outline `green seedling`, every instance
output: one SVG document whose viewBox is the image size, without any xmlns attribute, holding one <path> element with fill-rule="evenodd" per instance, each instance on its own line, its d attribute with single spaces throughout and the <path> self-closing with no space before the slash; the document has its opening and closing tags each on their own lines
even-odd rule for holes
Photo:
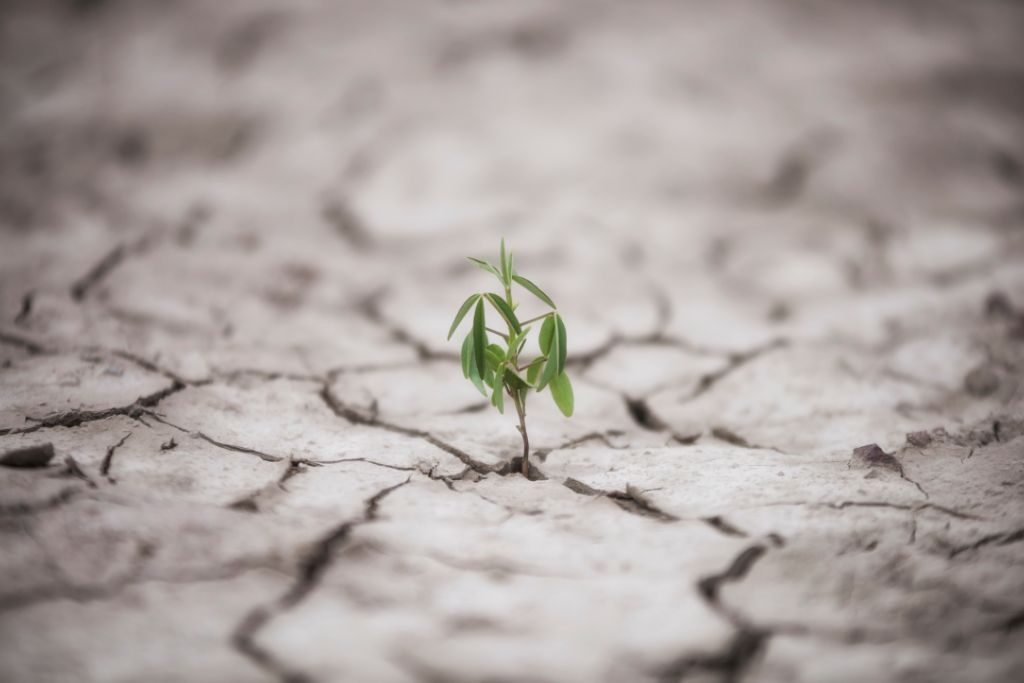
<svg viewBox="0 0 1024 683">
<path fill-rule="evenodd" d="M 531 389 L 540 392 L 548 389 L 559 410 L 567 417 L 572 416 L 574 405 L 573 389 L 565 369 L 567 350 L 565 325 L 552 299 L 537 286 L 514 270 L 512 255 L 502 239 L 500 253 L 500 268 L 480 259 L 468 257 L 471 262 L 494 276 L 502 286 L 503 293 L 480 292 L 470 295 L 459 308 L 448 333 L 449 341 L 462 321 L 472 312 L 472 326 L 462 345 L 461 362 L 463 375 L 486 397 L 490 394 L 490 402 L 499 412 L 504 413 L 505 398 L 509 399 L 516 411 L 519 423 L 517 427 L 523 439 L 522 474 L 529 477 L 529 441 L 526 424 L 526 402 Z M 522 287 L 552 310 L 522 321 L 517 315 L 518 305 L 513 298 L 513 284 Z M 532 324 L 540 323 L 538 342 L 540 354 L 529 360 L 521 359 Z M 488 326 L 487 308 L 501 321 L 505 331 Z M 490 342 L 489 333 L 501 339 L 504 345 Z"/>
</svg>

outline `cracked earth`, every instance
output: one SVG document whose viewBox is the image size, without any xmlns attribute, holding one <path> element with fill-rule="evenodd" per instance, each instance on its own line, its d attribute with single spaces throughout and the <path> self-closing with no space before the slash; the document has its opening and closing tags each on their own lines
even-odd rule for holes
<svg viewBox="0 0 1024 683">
<path fill-rule="evenodd" d="M 1024 78 L 1019 59 L 1024 7 L 991 2 L 461 3 L 192 2 L 8 2 L 0 13 L 0 569 L 0 679 L 7 681 L 564 681 L 1018 681 L 1024 666 Z M 528 421 L 535 465 L 531 481 L 517 474 L 514 417 L 493 412 L 460 373 L 456 344 L 443 338 L 464 296 L 488 283 L 462 256 L 493 257 L 500 235 L 511 241 L 519 268 L 554 296 L 567 323 L 577 415 L 564 420 L 546 395 L 530 398 Z"/>
</svg>

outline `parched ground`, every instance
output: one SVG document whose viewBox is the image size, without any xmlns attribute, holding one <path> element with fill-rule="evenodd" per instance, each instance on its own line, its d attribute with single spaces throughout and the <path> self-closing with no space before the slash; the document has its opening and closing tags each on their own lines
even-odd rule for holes
<svg viewBox="0 0 1024 683">
<path fill-rule="evenodd" d="M 1021 681 L 1024 657 L 1024 7 L 1014 1 L 444 2 L 10 2 L 0 10 L 0 679 L 7 681 L 340 681 L 344 682 Z M 512 243 L 518 266 L 556 298 L 567 324 L 577 415 L 563 420 L 545 394 L 528 405 L 537 481 L 511 472 L 520 444 L 512 416 L 496 414 L 463 378 L 446 327 L 464 296 L 491 283 L 462 256 L 493 257 L 502 234 Z"/>
</svg>

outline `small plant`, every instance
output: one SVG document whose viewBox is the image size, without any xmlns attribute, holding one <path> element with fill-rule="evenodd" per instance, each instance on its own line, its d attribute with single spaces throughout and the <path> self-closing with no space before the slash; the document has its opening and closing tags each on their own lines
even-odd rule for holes
<svg viewBox="0 0 1024 683">
<path fill-rule="evenodd" d="M 526 425 L 526 402 L 531 389 L 541 392 L 547 388 L 560 411 L 567 417 L 572 416 L 574 404 L 573 390 L 565 369 L 567 351 L 565 326 L 554 302 L 540 288 L 514 270 L 512 255 L 502 239 L 500 251 L 500 269 L 481 259 L 467 257 L 477 266 L 495 276 L 502 286 L 503 294 L 485 292 L 471 294 L 459 308 L 448 334 L 449 341 L 468 312 L 473 309 L 472 328 L 462 344 L 461 361 L 463 373 L 486 398 L 490 389 L 490 402 L 499 412 L 504 413 L 505 396 L 510 399 L 518 416 L 518 429 L 523 439 L 522 475 L 529 476 L 529 441 Z M 546 313 L 520 321 L 517 316 L 518 304 L 513 301 L 512 284 L 520 285 L 551 309 Z M 541 322 L 538 339 L 540 354 L 527 362 L 520 359 L 531 328 L 526 325 Z M 506 328 L 505 332 L 487 326 L 485 303 L 496 313 Z M 488 332 L 504 340 L 504 346 L 489 341 Z"/>
</svg>

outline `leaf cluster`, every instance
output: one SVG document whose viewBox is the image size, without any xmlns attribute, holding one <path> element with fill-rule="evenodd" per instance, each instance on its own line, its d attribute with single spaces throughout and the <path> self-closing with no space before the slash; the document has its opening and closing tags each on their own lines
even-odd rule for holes
<svg viewBox="0 0 1024 683">
<path fill-rule="evenodd" d="M 455 316 L 448 333 L 449 340 L 472 310 L 472 327 L 462 343 L 461 360 L 463 374 L 485 397 L 489 394 L 493 406 L 503 413 L 506 396 L 511 399 L 520 417 L 525 415 L 526 400 L 530 390 L 542 392 L 547 388 L 559 410 L 567 417 L 572 415 L 574 407 L 573 389 L 565 368 L 567 353 L 567 330 L 553 300 L 533 282 L 516 272 L 511 252 L 507 250 L 502 239 L 498 268 L 484 260 L 469 257 L 469 261 L 496 277 L 504 293 L 482 292 L 472 294 L 463 302 Z M 517 313 L 519 307 L 512 297 L 513 285 L 519 285 L 551 310 L 521 322 Z M 539 354 L 528 361 L 521 359 L 532 324 L 540 322 L 538 341 Z M 487 316 L 488 310 L 499 319 L 507 331 L 503 332 L 488 326 Z M 503 343 L 493 342 L 489 334 L 493 335 Z"/>
</svg>

